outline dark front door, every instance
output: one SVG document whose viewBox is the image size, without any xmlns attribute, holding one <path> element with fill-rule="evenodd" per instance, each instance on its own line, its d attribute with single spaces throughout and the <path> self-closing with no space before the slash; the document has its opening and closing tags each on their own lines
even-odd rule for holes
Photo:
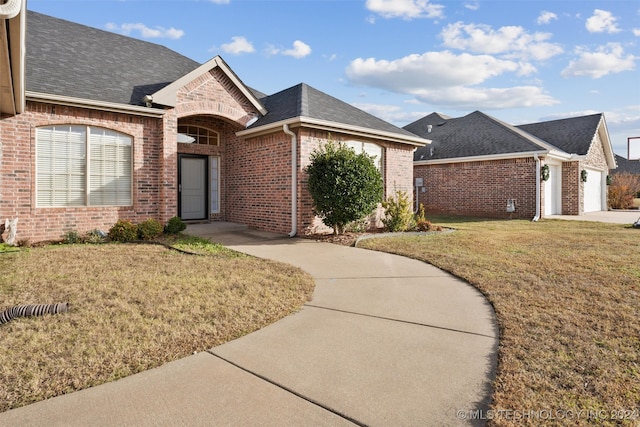
<svg viewBox="0 0 640 427">
<path fill-rule="evenodd" d="M 207 158 L 198 156 L 180 155 L 179 160 L 179 216 L 184 220 L 207 219 Z"/>
</svg>

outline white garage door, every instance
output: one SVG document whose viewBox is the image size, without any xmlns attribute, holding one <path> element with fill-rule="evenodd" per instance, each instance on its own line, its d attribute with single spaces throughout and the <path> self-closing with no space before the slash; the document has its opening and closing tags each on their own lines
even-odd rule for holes
<svg viewBox="0 0 640 427">
<path fill-rule="evenodd" d="M 591 169 L 585 169 L 587 172 L 587 180 L 584 186 L 584 212 L 603 211 L 602 202 L 602 193 L 603 189 L 602 182 L 602 172 Z"/>
</svg>

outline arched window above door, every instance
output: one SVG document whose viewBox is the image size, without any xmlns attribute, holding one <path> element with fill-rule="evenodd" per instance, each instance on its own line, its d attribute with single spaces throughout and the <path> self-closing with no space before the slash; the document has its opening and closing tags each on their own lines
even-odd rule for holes
<svg viewBox="0 0 640 427">
<path fill-rule="evenodd" d="M 220 142 L 220 137 L 218 132 L 202 127 L 190 125 L 178 125 L 178 142 L 187 142 L 205 145 L 219 146 Z"/>
</svg>

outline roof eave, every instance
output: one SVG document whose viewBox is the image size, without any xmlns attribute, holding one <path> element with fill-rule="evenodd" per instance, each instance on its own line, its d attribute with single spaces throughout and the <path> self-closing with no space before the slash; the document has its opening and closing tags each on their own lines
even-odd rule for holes
<svg viewBox="0 0 640 427">
<path fill-rule="evenodd" d="M 470 162 L 485 161 L 499 160 L 534 157 L 535 155 L 544 156 L 549 154 L 549 150 L 541 150 L 539 151 L 534 151 L 515 153 L 509 153 L 489 155 L 471 156 L 439 159 L 417 160 L 413 161 L 414 166 L 427 165 Z"/>
<path fill-rule="evenodd" d="M 317 119 L 301 116 L 296 117 L 279 121 L 265 125 L 237 132 L 236 135 L 240 137 L 257 136 L 273 132 L 280 129 L 285 125 L 298 125 L 321 130 L 334 131 L 338 131 L 356 136 L 380 139 L 411 145 L 417 147 L 421 147 L 431 143 L 431 140 L 419 137 L 415 137 L 363 127 Z"/>
<path fill-rule="evenodd" d="M 607 161 L 607 166 L 611 169 L 617 169 L 617 163 L 610 139 L 608 129 L 604 115 L 602 114 L 598 131 L 600 135 L 600 138 L 604 148 L 605 154 Z"/>
<path fill-rule="evenodd" d="M 165 114 L 165 110 L 154 108 L 107 102 L 57 95 L 28 91 L 26 91 L 26 99 L 29 101 L 68 106 L 98 110 L 103 111 L 115 112 L 156 118 L 161 117 Z"/>
<path fill-rule="evenodd" d="M 171 107 L 175 107 L 177 103 L 177 91 L 196 78 L 209 71 L 217 67 L 226 75 L 241 92 L 263 116 L 268 112 L 262 104 L 253 94 L 249 89 L 230 68 L 220 56 L 216 56 L 189 73 L 178 79 L 162 89 L 152 94 L 153 103 Z"/>
</svg>

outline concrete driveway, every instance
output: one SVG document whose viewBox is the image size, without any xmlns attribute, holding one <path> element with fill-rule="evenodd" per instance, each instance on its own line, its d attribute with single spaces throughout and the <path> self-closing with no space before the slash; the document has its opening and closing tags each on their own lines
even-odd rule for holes
<svg viewBox="0 0 640 427">
<path fill-rule="evenodd" d="M 553 215 L 544 217 L 547 219 L 557 219 L 579 221 L 591 221 L 622 224 L 632 224 L 640 218 L 640 210 L 617 210 L 613 211 L 607 211 L 589 212 L 582 215 Z"/>
</svg>

